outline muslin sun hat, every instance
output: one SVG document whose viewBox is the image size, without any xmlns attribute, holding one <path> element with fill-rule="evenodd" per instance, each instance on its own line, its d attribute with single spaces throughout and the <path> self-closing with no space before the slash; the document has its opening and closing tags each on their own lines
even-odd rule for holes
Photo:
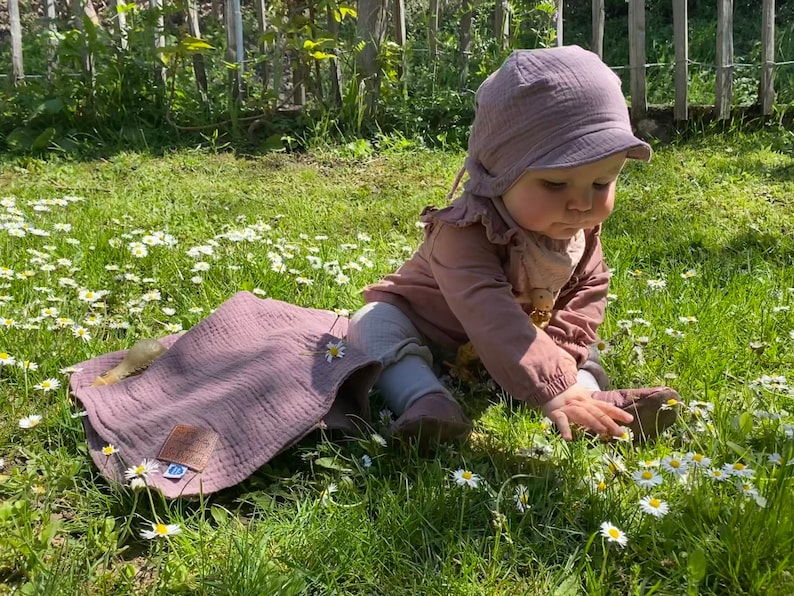
<svg viewBox="0 0 794 596">
<path fill-rule="evenodd" d="M 475 116 L 469 139 L 465 168 L 469 175 L 465 188 L 473 194 L 494 198 L 502 195 L 525 171 L 577 167 L 626 151 L 628 158 L 649 161 L 652 152 L 650 146 L 633 134 L 627 106 L 618 76 L 595 54 L 577 46 L 564 46 L 555 48 L 514 51 L 499 68 L 482 83 L 476 94 Z"/>
</svg>

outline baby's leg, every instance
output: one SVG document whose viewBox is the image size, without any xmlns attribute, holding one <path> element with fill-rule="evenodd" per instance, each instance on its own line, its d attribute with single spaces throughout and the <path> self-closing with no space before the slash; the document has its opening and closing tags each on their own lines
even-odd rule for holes
<svg viewBox="0 0 794 596">
<path fill-rule="evenodd" d="M 471 429 L 471 423 L 457 402 L 439 380 L 432 369 L 432 355 L 428 347 L 424 345 L 419 332 L 399 308 L 388 303 L 369 303 L 357 312 L 351 320 L 348 329 L 347 340 L 349 344 L 380 360 L 385 367 L 376 385 L 388 406 L 398 417 L 390 430 L 395 435 L 410 439 L 415 438 L 422 444 L 458 439 L 467 436 Z"/>
<path fill-rule="evenodd" d="M 432 370 L 432 355 L 430 349 L 424 345 L 419 332 L 405 314 L 397 307 L 387 303 L 375 302 L 366 305 L 355 313 L 350 322 L 347 335 L 347 341 L 350 345 L 379 360 L 385 366 L 376 387 L 381 393 L 388 407 L 398 416 L 410 407 L 419 397 L 436 392 L 447 393 L 446 389 Z"/>
</svg>

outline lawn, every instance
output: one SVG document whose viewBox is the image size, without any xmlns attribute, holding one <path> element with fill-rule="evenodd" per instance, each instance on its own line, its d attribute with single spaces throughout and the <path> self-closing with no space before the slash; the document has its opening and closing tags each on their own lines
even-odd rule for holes
<svg viewBox="0 0 794 596">
<path fill-rule="evenodd" d="M 158 493 L 107 483 L 88 457 L 79 405 L 68 393 L 69 366 L 103 353 L 129 347 L 140 337 L 158 337 L 190 328 L 237 291 L 348 313 L 361 305 L 360 290 L 408 257 L 422 236 L 416 218 L 425 204 L 442 205 L 463 155 L 424 150 L 405 142 L 385 142 L 376 150 L 362 143 L 292 155 L 247 156 L 186 149 L 159 156 L 122 152 L 83 162 L 0 157 L 0 594 L 583 594 L 794 594 L 794 254 L 794 137 L 782 130 L 713 134 L 658 147 L 651 164 L 631 164 L 622 175 L 616 212 L 604 227 L 605 252 L 614 276 L 603 334 L 603 359 L 615 387 L 670 385 L 682 395 L 679 420 L 670 432 L 651 444 L 601 443 L 583 437 L 566 444 L 539 416 L 488 382 L 451 386 L 476 422 L 470 441 L 426 454 L 391 440 L 381 420 L 373 420 L 372 437 L 332 441 L 315 434 L 235 488 L 197 500 L 164 500 Z M 153 522 L 178 526 L 179 533 L 150 540 L 141 536 Z M 600 534 L 603 522 L 612 523 L 628 539 L 623 546 Z M 470 471 L 474 487 L 454 481 L 457 470 Z"/>
</svg>

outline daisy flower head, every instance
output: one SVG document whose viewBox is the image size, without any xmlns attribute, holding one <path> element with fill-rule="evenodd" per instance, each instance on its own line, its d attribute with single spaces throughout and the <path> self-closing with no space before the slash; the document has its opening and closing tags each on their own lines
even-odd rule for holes
<svg viewBox="0 0 794 596">
<path fill-rule="evenodd" d="M 149 476 L 159 470 L 160 465 L 156 460 L 144 459 L 141 463 L 136 466 L 132 466 L 125 471 L 125 477 L 129 480 L 136 478 L 140 478 L 144 480 L 148 479 Z"/>
<path fill-rule="evenodd" d="M 723 465 L 722 470 L 728 475 L 733 476 L 739 478 L 751 478 L 754 474 L 754 470 L 748 467 L 744 464 L 740 462 L 736 462 L 732 464 L 727 463 Z"/>
<path fill-rule="evenodd" d="M 657 518 L 661 518 L 669 512 L 669 507 L 666 502 L 651 496 L 646 496 L 640 500 L 640 507 L 643 513 L 653 516 Z"/>
<path fill-rule="evenodd" d="M 600 355 L 605 355 L 611 351 L 611 347 L 608 341 L 603 340 L 599 340 L 595 345 L 596 349 Z"/>
<path fill-rule="evenodd" d="M 692 465 L 699 468 L 709 468 L 712 462 L 710 458 L 700 453 L 696 452 L 690 452 L 686 454 L 686 460 Z"/>
<path fill-rule="evenodd" d="M 614 438 L 619 442 L 625 442 L 629 443 L 633 442 L 634 438 L 634 434 L 632 430 L 625 426 L 621 426 L 620 429 L 622 432 L 622 434 Z"/>
<path fill-rule="evenodd" d="M 52 391 L 60 387 L 60 381 L 56 379 L 52 378 L 48 378 L 35 385 L 34 384 L 34 389 L 42 390 L 43 392 L 47 392 Z"/>
<path fill-rule="evenodd" d="M 688 470 L 688 464 L 685 460 L 675 455 L 667 456 L 662 460 L 661 465 L 664 470 L 670 473 L 682 476 L 686 474 Z"/>
<path fill-rule="evenodd" d="M 112 444 L 108 444 L 102 448 L 102 454 L 108 457 L 116 453 L 118 453 L 118 449 L 113 446 Z"/>
<path fill-rule="evenodd" d="M 480 478 L 478 475 L 468 470 L 460 469 L 454 471 L 452 475 L 456 483 L 461 486 L 467 486 L 471 488 L 477 488 Z"/>
<path fill-rule="evenodd" d="M 663 480 L 661 476 L 651 469 L 636 470 L 632 475 L 632 479 L 641 487 L 646 488 L 652 488 L 661 484 Z"/>
<path fill-rule="evenodd" d="M 361 456 L 361 460 L 363 468 L 370 468 L 372 465 L 372 460 L 370 456 L 365 454 Z"/>
<path fill-rule="evenodd" d="M 166 524 L 149 522 L 152 526 L 151 530 L 145 530 L 141 532 L 141 538 L 149 540 L 166 537 L 177 534 L 181 532 L 181 527 L 177 524 Z"/>
<path fill-rule="evenodd" d="M 610 542 L 617 543 L 621 548 L 625 547 L 628 541 L 628 538 L 625 533 L 608 521 L 606 521 L 601 524 L 600 529 L 601 536 L 605 538 Z"/>
<path fill-rule="evenodd" d="M 16 360 L 13 356 L 6 352 L 0 352 L 0 366 L 7 365 L 11 365 L 15 364 Z"/>
<path fill-rule="evenodd" d="M 690 269 L 686 271 L 681 273 L 680 275 L 682 279 L 690 279 L 697 276 L 698 275 L 696 270 L 694 269 Z"/>
<path fill-rule="evenodd" d="M 513 498 L 516 508 L 519 513 L 524 513 L 529 510 L 531 506 L 529 502 L 529 494 L 525 485 L 517 485 Z"/>
<path fill-rule="evenodd" d="M 661 410 L 672 410 L 680 406 L 681 404 L 680 400 L 674 398 L 670 398 L 664 402 L 661 407 Z"/>
<path fill-rule="evenodd" d="M 29 429 L 39 425 L 42 420 L 42 416 L 37 414 L 33 414 L 22 418 L 18 421 L 18 427 L 24 429 Z"/>
<path fill-rule="evenodd" d="M 719 468 L 710 468 L 708 472 L 709 477 L 719 482 L 723 482 L 729 479 L 730 475 L 726 473 L 723 469 Z"/>
<path fill-rule="evenodd" d="M 330 341 L 326 346 L 325 358 L 327 362 L 331 363 L 335 359 L 344 357 L 345 353 L 345 346 L 342 340 L 336 342 Z"/>
<path fill-rule="evenodd" d="M 779 452 L 775 452 L 770 454 L 769 454 L 767 458 L 768 463 L 772 465 L 780 465 L 782 462 L 782 456 Z"/>
<path fill-rule="evenodd" d="M 386 447 L 387 445 L 387 441 L 381 435 L 377 433 L 373 433 L 371 436 L 371 440 L 377 444 L 382 447 Z"/>
<path fill-rule="evenodd" d="M 332 482 L 320 493 L 320 503 L 325 506 L 331 501 L 331 495 L 336 492 L 337 492 L 338 488 L 337 484 Z"/>
<path fill-rule="evenodd" d="M 664 279 L 650 279 L 646 281 L 648 288 L 656 289 L 660 289 L 666 287 L 667 283 Z"/>
<path fill-rule="evenodd" d="M 608 487 L 608 484 L 602 474 L 596 473 L 589 479 L 589 484 L 593 492 L 599 495 L 603 496 Z"/>
</svg>

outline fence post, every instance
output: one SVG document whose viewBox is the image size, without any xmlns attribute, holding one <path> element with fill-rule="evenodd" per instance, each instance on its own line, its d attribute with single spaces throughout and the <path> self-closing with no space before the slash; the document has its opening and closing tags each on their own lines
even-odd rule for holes
<svg viewBox="0 0 794 596">
<path fill-rule="evenodd" d="M 360 76 L 359 81 L 364 83 L 364 87 L 366 91 L 366 111 L 370 116 L 374 115 L 379 93 L 379 77 L 377 65 L 377 55 L 385 37 L 385 0 L 359 0 L 358 5 L 357 32 L 357 39 L 365 42 L 364 49 L 358 54 L 358 65 Z"/>
<path fill-rule="evenodd" d="M 647 108 L 646 85 L 646 70 L 645 63 L 646 59 L 645 42 L 645 0 L 629 0 L 629 44 L 631 115 L 633 121 L 637 122 L 646 118 Z"/>
<path fill-rule="evenodd" d="M 439 0 L 430 0 L 430 17 L 428 37 L 429 55 L 431 61 L 435 61 L 437 54 L 437 37 L 439 14 Z"/>
<path fill-rule="evenodd" d="M 155 14 L 154 40 L 155 60 L 155 82 L 164 92 L 166 83 L 166 71 L 160 50 L 165 47 L 164 26 L 164 20 L 162 8 L 162 0 L 149 0 L 149 7 Z"/>
<path fill-rule="evenodd" d="M 255 8 L 257 20 L 259 39 L 259 51 L 261 61 L 258 68 L 261 81 L 264 90 L 266 90 L 268 85 L 269 73 L 267 60 L 262 58 L 267 54 L 268 47 L 263 38 L 267 28 L 266 0 L 255 0 Z"/>
<path fill-rule="evenodd" d="M 231 87 L 233 96 L 238 100 L 241 100 L 244 92 L 243 81 L 243 59 L 241 43 L 242 35 L 240 15 L 239 0 L 225 0 L 225 3 L 223 12 L 227 46 L 226 49 L 226 62 L 236 65 L 236 70 L 229 73 L 229 83 Z"/>
<path fill-rule="evenodd" d="M 675 91 L 674 118 L 679 121 L 688 119 L 688 25 L 687 0 L 673 0 L 674 41 L 675 49 Z"/>
<path fill-rule="evenodd" d="M 401 60 L 401 64 L 399 68 L 399 75 L 402 79 L 407 73 L 408 68 L 407 55 L 407 43 L 405 9 L 405 0 L 393 0 L 393 13 L 396 43 L 400 46 L 402 53 Z"/>
<path fill-rule="evenodd" d="M 207 103 L 208 99 L 207 95 L 208 87 L 204 59 L 202 54 L 197 52 L 193 54 L 192 58 L 194 73 L 201 98 L 204 103 Z M 188 28 L 190 35 L 196 38 L 201 38 L 197 0 L 187 0 L 188 20 Z"/>
<path fill-rule="evenodd" d="M 23 81 L 25 76 L 24 71 L 22 45 L 22 35 L 18 0 L 9 0 L 8 9 L 11 33 L 12 51 L 12 68 L 14 83 L 18 84 Z"/>
<path fill-rule="evenodd" d="M 759 98 L 762 108 L 762 115 L 771 115 L 775 97 L 774 84 L 774 73 L 775 51 L 774 47 L 775 31 L 775 0 L 763 0 L 762 11 L 762 66 Z"/>
<path fill-rule="evenodd" d="M 57 27 L 56 20 L 57 16 L 55 4 L 55 0 L 46 0 L 47 27 L 49 36 L 47 50 L 47 80 L 51 83 L 54 77 L 57 59 L 57 51 L 58 41 L 56 37 L 57 31 Z"/>
<path fill-rule="evenodd" d="M 341 66 L 339 62 L 336 48 L 333 49 L 334 58 L 329 59 L 330 93 L 332 105 L 338 108 L 342 107 L 342 79 Z M 336 44 L 338 43 L 340 26 L 334 14 L 334 10 L 328 5 L 327 14 L 328 27 Z"/>
<path fill-rule="evenodd" d="M 718 0 L 717 13 L 717 43 L 716 54 L 717 60 L 715 102 L 718 119 L 727 119 L 730 115 L 732 99 L 733 53 L 732 19 L 733 15 L 733 0 Z"/>
<path fill-rule="evenodd" d="M 556 32 L 556 46 L 563 46 L 563 12 L 564 0 L 556 0 L 557 7 L 555 12 Z"/>
<path fill-rule="evenodd" d="M 592 51 L 596 52 L 599 57 L 603 59 L 603 48 L 605 17 L 605 13 L 604 0 L 592 0 Z"/>
<path fill-rule="evenodd" d="M 119 9 L 119 5 L 124 3 L 124 0 L 114 0 L 113 3 L 116 9 L 117 25 L 119 35 L 120 47 L 125 52 L 128 48 L 128 29 L 126 19 L 126 12 Z"/>
<path fill-rule="evenodd" d="M 83 70 L 87 83 L 91 89 L 91 94 L 93 97 L 93 89 L 94 77 L 92 56 L 87 47 L 84 38 L 81 47 L 81 61 Z M 85 27 L 83 19 L 86 15 L 85 8 L 86 7 L 85 0 L 72 0 L 72 7 L 76 28 L 83 33 L 85 32 Z"/>
<path fill-rule="evenodd" d="M 472 26 L 474 7 L 474 0 L 463 0 L 462 8 L 464 12 L 461 17 L 460 28 L 459 63 L 459 88 L 464 89 L 468 79 L 468 74 L 471 50 L 471 42 Z"/>
<path fill-rule="evenodd" d="M 504 51 L 509 46 L 510 28 L 510 12 L 507 0 L 497 0 L 495 15 L 495 32 L 500 51 Z"/>
</svg>

